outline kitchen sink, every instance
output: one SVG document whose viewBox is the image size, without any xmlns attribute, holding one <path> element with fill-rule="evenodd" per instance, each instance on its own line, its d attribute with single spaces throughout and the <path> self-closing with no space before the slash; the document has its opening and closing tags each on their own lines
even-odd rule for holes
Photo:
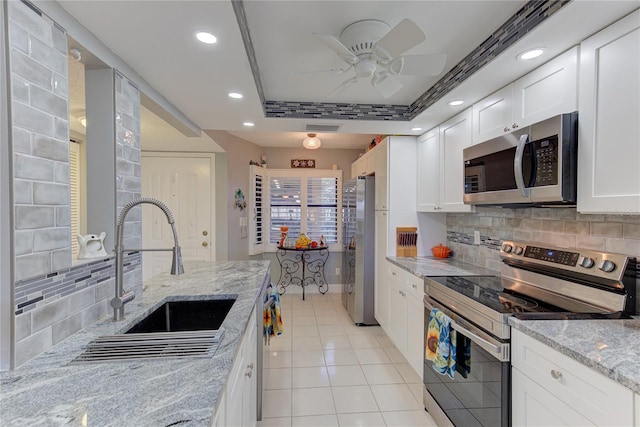
<svg viewBox="0 0 640 427">
<path fill-rule="evenodd" d="M 236 298 L 225 298 L 223 299 L 200 300 L 186 301 L 170 301 L 163 304 L 131 328 L 124 333 L 126 334 L 173 332 L 178 332 L 208 330 L 218 330 L 235 302 Z"/>
</svg>

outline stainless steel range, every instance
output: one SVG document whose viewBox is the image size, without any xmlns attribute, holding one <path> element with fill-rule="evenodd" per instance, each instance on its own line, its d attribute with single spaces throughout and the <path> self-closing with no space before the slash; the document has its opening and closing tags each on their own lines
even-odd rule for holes
<svg viewBox="0 0 640 427">
<path fill-rule="evenodd" d="M 547 245 L 505 241 L 500 252 L 503 263 L 501 276 L 463 276 L 433 277 L 425 279 L 425 334 L 431 308 L 439 308 L 452 319 L 451 327 L 457 331 L 458 350 L 470 348 L 469 371 L 461 369 L 451 378 L 437 374 L 427 359 L 424 365 L 424 405 L 439 425 L 476 426 L 511 426 L 510 402 L 511 386 L 510 361 L 510 328 L 507 318 L 514 316 L 524 319 L 561 319 L 626 318 L 635 312 L 635 259 L 624 255 L 577 249 L 558 248 Z"/>
</svg>

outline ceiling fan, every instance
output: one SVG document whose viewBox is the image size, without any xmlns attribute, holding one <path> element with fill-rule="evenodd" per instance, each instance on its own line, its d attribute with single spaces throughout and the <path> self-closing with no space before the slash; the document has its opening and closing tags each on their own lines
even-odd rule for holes
<svg viewBox="0 0 640 427">
<path fill-rule="evenodd" d="M 387 99 L 402 88 L 402 83 L 394 76 L 401 75 L 424 75 L 431 76 L 440 74 L 445 66 L 446 54 L 401 55 L 406 51 L 426 41 L 426 37 L 423 31 L 410 19 L 404 19 L 392 29 L 387 23 L 377 20 L 364 20 L 353 23 L 346 27 L 342 32 L 339 39 L 333 36 L 324 34 L 314 34 L 319 40 L 338 55 L 348 66 L 330 72 L 344 74 L 353 69 L 356 75 L 346 80 L 327 96 L 338 93 L 364 79 L 370 79 L 370 83 Z"/>
</svg>

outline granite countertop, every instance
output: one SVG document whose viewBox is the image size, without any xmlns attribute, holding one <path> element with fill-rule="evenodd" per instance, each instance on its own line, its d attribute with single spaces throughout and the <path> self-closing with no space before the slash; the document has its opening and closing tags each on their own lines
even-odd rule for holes
<svg viewBox="0 0 640 427">
<path fill-rule="evenodd" d="M 448 276 L 476 276 L 481 275 L 496 276 L 500 273 L 457 260 L 454 258 L 438 258 L 425 256 L 423 257 L 387 257 L 386 259 L 392 263 L 415 275 L 423 278 L 427 277 Z"/>
<path fill-rule="evenodd" d="M 0 425 L 42 426 L 46 425 L 147 426 L 165 426 L 178 424 L 182 426 L 209 426 L 215 412 L 219 394 L 224 387 L 249 318 L 269 272 L 269 260 L 233 262 L 189 263 L 185 265 L 185 274 L 178 276 L 162 274 L 145 283 L 142 298 L 137 298 L 125 306 L 125 321 L 113 322 L 111 316 L 101 320 L 64 340 L 48 351 L 12 371 L 0 373 Z M 121 333 L 168 299 L 209 299 L 224 296 L 238 296 L 221 327 L 225 331 L 222 340 L 213 357 L 143 361 L 125 361 L 68 365 L 81 352 L 87 343 L 98 336 Z"/>
<path fill-rule="evenodd" d="M 620 320 L 521 320 L 514 318 L 509 318 L 509 324 L 517 329 L 585 365 L 622 384 L 635 392 L 640 393 L 640 319 Z"/>
</svg>

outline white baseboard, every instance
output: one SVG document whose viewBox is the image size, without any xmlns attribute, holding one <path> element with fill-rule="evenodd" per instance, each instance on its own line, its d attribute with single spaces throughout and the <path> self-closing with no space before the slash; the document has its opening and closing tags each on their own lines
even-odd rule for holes
<svg viewBox="0 0 640 427">
<path fill-rule="evenodd" d="M 302 287 L 294 285 L 291 285 L 285 288 L 285 294 L 302 294 Z M 327 293 L 342 293 L 342 284 L 328 284 L 328 289 Z M 312 285 L 308 285 L 310 286 L 305 286 L 305 294 L 320 294 L 318 286 Z"/>
</svg>

